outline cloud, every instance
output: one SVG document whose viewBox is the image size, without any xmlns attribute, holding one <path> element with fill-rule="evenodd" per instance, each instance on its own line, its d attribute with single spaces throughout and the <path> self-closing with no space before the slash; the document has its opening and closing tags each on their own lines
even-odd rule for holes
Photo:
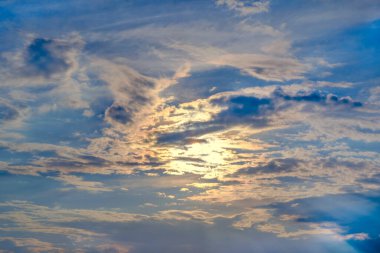
<svg viewBox="0 0 380 253">
<path fill-rule="evenodd" d="M 4 72 L 7 83 L 13 84 L 15 86 L 29 86 L 44 83 L 44 80 L 59 80 L 66 77 L 68 75 L 78 66 L 77 59 L 79 52 L 82 48 L 84 43 L 81 37 L 76 34 L 71 34 L 65 37 L 59 38 L 37 37 L 29 34 L 26 39 L 27 45 L 14 53 L 13 54 L 5 53 L 2 56 L 6 64 L 2 64 L 2 71 Z"/>
<path fill-rule="evenodd" d="M 350 82 L 336 82 L 322 81 L 319 81 L 315 82 L 315 85 L 319 87 L 330 87 L 345 88 L 349 88 L 353 87 L 354 84 Z"/>
<path fill-rule="evenodd" d="M 232 224 L 232 226 L 238 229 L 243 230 L 251 227 L 258 224 L 266 223 L 272 218 L 272 214 L 271 214 L 269 209 L 262 209 L 256 208 L 258 209 L 253 209 L 249 211 L 247 211 L 237 216 L 238 220 Z"/>
<path fill-rule="evenodd" d="M 99 253 L 128 253 L 132 251 L 131 248 L 131 247 L 116 243 L 106 243 L 98 246 L 97 245 L 95 249 L 87 250 L 84 252 Z"/>
<path fill-rule="evenodd" d="M 63 57 L 64 47 L 55 41 L 49 39 L 39 38 L 35 38 L 27 48 L 26 53 L 25 60 L 26 66 L 27 64 L 26 71 L 27 75 L 42 75 L 48 77 L 56 73 L 64 72 L 68 70 L 70 66 L 66 59 Z"/>
<path fill-rule="evenodd" d="M 378 189 L 378 187 L 372 188 L 375 185 L 366 185 L 366 182 L 357 183 L 357 179 L 368 178 L 362 175 L 376 175 L 376 161 L 361 165 L 359 169 L 345 163 L 339 162 L 333 163 L 326 167 L 323 157 L 333 157 L 338 155 L 324 147 L 324 148 L 308 146 L 309 151 L 297 148 L 278 150 L 274 152 L 264 152 L 258 156 L 253 155 L 243 163 L 239 163 L 235 165 L 231 163 L 227 165 L 230 173 L 227 175 L 224 174 L 224 178 L 231 177 L 240 182 L 234 185 L 222 184 L 215 188 L 207 190 L 195 195 L 188 196 L 190 200 L 218 203 L 229 203 L 232 205 L 237 205 L 247 199 L 247 206 L 258 205 L 272 204 L 275 202 L 286 202 L 304 198 L 344 193 L 348 191 L 353 192 L 364 192 L 370 189 Z M 350 154 L 347 154 L 347 158 L 340 158 L 343 160 L 350 160 Z M 362 158 L 358 160 L 366 161 L 372 158 Z M 284 158 L 272 158 L 277 156 L 281 156 Z M 352 185 L 350 189 L 345 186 Z M 343 151 L 339 154 L 343 155 Z M 241 158 L 236 161 L 243 160 Z"/>
<path fill-rule="evenodd" d="M 292 158 L 286 158 L 282 159 L 276 159 L 272 160 L 266 164 L 256 166 L 256 167 L 247 168 L 241 169 L 234 174 L 236 175 L 247 175 L 260 174 L 271 173 L 276 174 L 289 172 L 293 171 L 297 169 L 301 162 L 302 161 Z"/>
<path fill-rule="evenodd" d="M 141 122 L 145 120 L 146 114 L 152 113 L 162 102 L 159 93 L 166 88 L 177 83 L 179 79 L 186 77 L 190 71 L 190 67 L 187 63 L 179 67 L 174 73 L 172 77 L 153 78 L 142 74 L 124 64 L 108 60 L 95 58 L 90 62 L 89 70 L 97 72 L 97 77 L 103 81 L 107 86 L 112 95 L 113 103 L 105 111 L 105 119 L 111 123 L 115 123 L 123 125 L 130 123 L 134 123 L 134 125 L 128 126 L 128 129 L 132 129 Z M 125 127 L 119 125 L 116 127 L 120 130 L 125 130 Z M 134 122 L 134 119 L 139 116 L 138 122 Z"/>
<path fill-rule="evenodd" d="M 327 94 L 319 90 L 309 91 L 302 91 L 304 90 L 299 91 L 294 95 L 290 95 L 285 93 L 281 88 L 278 88 L 273 92 L 274 96 L 282 98 L 285 100 L 301 102 L 303 101 L 307 102 L 311 102 L 323 104 L 327 104 L 344 105 L 354 107 L 360 107 L 364 104 L 358 101 L 354 101 L 351 97 L 348 96 L 344 97 L 339 97 L 333 94 Z"/>
<path fill-rule="evenodd" d="M 319 237 L 324 236 L 328 236 L 332 239 L 339 240 L 343 240 L 346 238 L 340 234 L 344 234 L 344 231 L 341 227 L 333 223 L 313 223 L 307 224 L 305 228 L 293 231 L 289 231 L 281 224 L 271 223 L 273 224 L 261 224 L 257 226 L 258 230 L 265 232 L 274 233 L 279 237 L 286 238 L 305 238 L 311 236 L 315 236 Z"/>
<path fill-rule="evenodd" d="M 22 252 L 28 253 L 26 252 L 39 253 L 46 252 L 61 253 L 65 252 L 65 250 L 61 248 L 55 246 L 54 244 L 38 240 L 38 239 L 34 238 L 30 238 L 8 237 L 0 237 L 1 247 L 0 251 L 3 252 L 17 252 L 24 253 Z"/>
<path fill-rule="evenodd" d="M 57 177 L 49 177 L 51 178 L 65 183 L 65 185 L 69 185 L 73 186 L 77 189 L 79 190 L 83 190 L 91 192 L 104 192 L 111 191 L 113 190 L 105 186 L 100 182 L 91 181 L 83 180 L 83 178 L 77 176 L 64 174 Z M 61 189 L 64 190 L 70 190 L 68 189 Z"/>
<path fill-rule="evenodd" d="M 305 74 L 313 68 L 313 65 L 303 62 L 299 59 L 294 57 L 288 52 L 289 46 L 286 46 L 281 53 L 278 52 L 279 46 L 274 46 L 274 49 L 266 48 L 264 53 L 261 52 L 264 46 L 267 47 L 270 43 L 268 42 L 260 48 L 256 50 L 252 50 L 246 49 L 246 51 L 239 50 L 235 48 L 227 49 L 221 47 L 209 46 L 201 46 L 191 45 L 184 43 L 172 43 L 170 47 L 177 50 L 180 50 L 186 53 L 196 67 L 205 69 L 226 67 L 226 66 L 238 69 L 244 74 L 250 76 L 266 81 L 273 81 L 282 82 L 290 80 L 295 80 L 304 78 Z M 284 41 L 280 43 L 290 44 L 288 42 Z"/>
<path fill-rule="evenodd" d="M 19 111 L 16 108 L 5 101 L 1 99 L 0 100 L 0 124 L 7 121 L 11 121 L 17 119 L 20 115 Z"/>
<path fill-rule="evenodd" d="M 230 9 L 236 11 L 241 15 L 244 16 L 261 13 L 266 12 L 270 11 L 269 10 L 270 1 L 268 0 L 216 0 L 216 4 L 219 5 L 225 5 Z"/>
<path fill-rule="evenodd" d="M 112 242 L 113 237 L 123 238 L 122 234 L 111 232 L 106 234 L 97 231 L 101 228 L 105 226 L 110 228 L 122 226 L 145 226 L 148 224 L 156 226 L 160 224 L 163 226 L 177 226 L 182 222 L 212 225 L 213 220 L 221 216 L 211 214 L 205 211 L 199 210 L 165 210 L 151 215 L 133 214 L 121 212 L 96 210 L 51 208 L 22 201 L 12 201 L 14 202 L 0 203 L 0 208 L 12 209 L 0 213 L 0 219 L 7 222 L 8 226 L 0 228 L 3 233 L 21 232 L 35 235 L 48 234 L 50 239 L 52 238 L 63 237 L 74 243 L 65 245 L 65 250 L 71 249 L 70 245 L 75 244 L 76 249 L 85 249 L 92 245 L 99 250 L 103 250 L 106 248 L 117 248 L 123 252 L 129 252 L 130 247 L 125 245 L 131 239 L 121 241 L 123 244 L 118 247 L 110 247 L 112 245 L 116 246 L 117 243 Z M 144 239 L 135 237 L 131 241 Z M 89 251 L 93 253 L 98 251 Z M 109 231 L 117 231 L 113 229 Z"/>
<path fill-rule="evenodd" d="M 59 38 L 52 38 L 27 34 L 24 39 L 25 46 L 20 48 L 16 48 L 11 52 L 5 52 L 1 55 L 2 61 L 0 68 L 1 77 L 0 88 L 6 97 L 11 98 L 15 108 L 21 108 L 17 110 L 22 113 L 20 124 L 16 127 L 22 131 L 22 126 L 25 127 L 28 119 L 53 111 L 58 111 L 64 108 L 78 109 L 79 108 L 88 108 L 89 104 L 82 96 L 81 92 L 85 85 L 77 79 L 77 75 L 79 71 L 79 59 L 81 55 L 81 50 L 84 43 L 79 35 L 75 34 L 66 35 Z"/>
<path fill-rule="evenodd" d="M 21 4 L 8 0 L 0 31 L 4 32 L 0 68 L 0 117 L 1 127 L 0 158 L 2 201 L 19 199 L 30 200 L 35 204 L 15 201 L 0 204 L 1 233 L 5 243 L 22 251 L 36 251 L 37 244 L 59 248 L 64 247 L 66 251 L 105 252 L 276 252 L 280 244 L 282 252 L 355 252 L 342 247 L 346 242 L 330 245 L 331 240 L 364 241 L 378 236 L 375 216 L 349 216 L 350 212 L 360 212 L 367 207 L 361 203 L 349 203 L 337 198 L 332 201 L 301 205 L 305 199 L 350 192 L 354 194 L 379 189 L 377 141 L 379 137 L 378 110 L 379 90 L 373 87 L 376 82 L 356 81 L 364 74 L 346 67 L 354 59 L 362 59 L 365 73 L 372 72 L 366 53 L 350 56 L 355 49 L 366 50 L 371 47 L 356 47 L 362 40 L 342 39 L 340 28 L 372 19 L 378 7 L 369 11 L 370 0 L 345 2 L 323 1 L 297 2 L 297 6 L 279 1 L 220 0 L 216 1 L 180 1 L 174 5 L 167 1 L 156 4 L 119 1 L 115 4 L 97 0 L 91 5 L 81 0 L 63 4 L 55 0 L 42 7 L 36 3 Z M 21 127 L 4 126 L 23 117 L 26 111 L 30 113 Z M 354 36 L 372 34 L 377 25 L 371 24 L 371 30 Z M 24 42 L 20 36 L 34 32 Z M 21 26 L 20 35 L 15 35 L 15 28 Z M 70 36 L 69 31 L 77 31 L 80 35 Z M 375 206 L 370 212 L 377 214 L 379 209 Z M 319 209 L 331 207 L 332 213 Z M 269 86 L 281 82 L 281 88 Z M 364 228 L 365 224 L 374 224 L 370 229 Z M 353 226 L 350 219 L 362 224 Z M 357 32 L 354 26 L 349 32 Z"/>
<path fill-rule="evenodd" d="M 225 130 L 238 125 L 243 125 L 269 130 L 273 127 L 284 128 L 301 121 L 304 114 L 321 113 L 318 108 L 327 108 L 321 111 L 327 114 L 337 111 L 350 111 L 364 106 L 362 102 L 356 101 L 347 96 L 343 97 L 317 90 L 306 90 L 299 87 L 283 86 L 284 88 L 273 86 L 268 87 L 248 89 L 232 92 L 223 92 L 215 94 L 206 99 L 196 101 L 200 104 L 194 106 L 197 107 L 210 113 L 210 119 L 198 121 L 192 120 L 182 124 L 181 131 L 173 132 L 160 133 L 157 139 L 159 143 L 166 143 L 182 141 L 188 138 L 194 138 L 210 133 Z M 315 105 L 315 109 L 306 107 L 307 104 Z"/>
<path fill-rule="evenodd" d="M 129 123 L 132 119 L 131 118 L 132 115 L 129 114 L 123 106 L 115 104 L 111 105 L 113 106 L 107 108 L 106 113 L 106 117 L 111 119 L 113 121 L 123 124 Z"/>
<path fill-rule="evenodd" d="M 229 109 L 224 110 L 217 115 L 216 118 L 223 118 L 227 117 L 231 115 L 243 118 L 248 116 L 264 114 L 265 108 L 271 108 L 271 99 L 267 98 L 259 98 L 251 96 L 233 96 L 235 97 L 225 98 L 227 97 L 216 99 L 212 99 L 210 103 L 218 104 L 222 106 L 227 104 Z M 225 119 L 227 123 L 229 119 Z"/>
<path fill-rule="evenodd" d="M 272 217 L 280 217 L 280 219 L 272 219 L 268 224 L 264 224 L 258 229 L 263 229 L 269 232 L 275 232 L 281 237 L 286 237 L 303 238 L 306 236 L 330 236 L 333 240 L 342 241 L 365 241 L 378 236 L 378 229 L 372 229 L 377 226 L 378 221 L 372 217 L 374 217 L 379 206 L 379 198 L 377 194 L 374 196 L 369 196 L 365 193 L 361 194 L 348 194 L 328 195 L 311 198 L 300 199 L 287 203 L 278 203 L 271 206 L 275 212 Z M 369 221 L 374 222 L 373 226 L 369 227 L 365 225 Z M 347 206 L 352 206 L 348 210 Z M 290 229 L 295 227 L 298 229 Z"/>
<path fill-rule="evenodd" d="M 282 82 L 287 80 L 302 79 L 304 74 L 312 67 L 302 63 L 300 61 L 294 58 L 287 56 L 288 57 L 266 55 L 264 54 L 225 54 L 210 60 L 210 64 L 213 64 L 219 66 L 229 66 L 241 69 L 243 73 L 267 81 L 277 81 Z"/>
</svg>

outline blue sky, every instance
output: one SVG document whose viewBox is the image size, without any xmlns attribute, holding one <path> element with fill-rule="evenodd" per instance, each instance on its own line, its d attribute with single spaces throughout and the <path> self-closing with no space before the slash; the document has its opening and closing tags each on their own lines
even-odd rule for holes
<svg viewBox="0 0 380 253">
<path fill-rule="evenodd" d="M 172 0 L 50 1 L 32 0 L 28 1 L 0 0 L 0 182 L 0 252 L 74 252 L 165 253 L 294 252 L 375 253 L 380 247 L 380 6 L 377 0 L 315 0 L 310 1 L 250 0 Z"/>
</svg>

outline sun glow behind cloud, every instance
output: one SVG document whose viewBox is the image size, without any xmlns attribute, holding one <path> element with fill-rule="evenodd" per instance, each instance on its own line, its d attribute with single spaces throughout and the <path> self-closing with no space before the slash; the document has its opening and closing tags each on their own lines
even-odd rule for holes
<svg viewBox="0 0 380 253">
<path fill-rule="evenodd" d="M 374 1 L 257 1 L 251 0 L 199 1 L 92 1 L 43 2 L 35 0 L 27 2 L 7 1 L 0 3 L 1 59 L 0 68 L 0 252 L 203 252 L 262 252 L 329 252 L 376 252 L 379 244 L 380 180 L 379 163 L 380 123 L 379 108 L 379 4 Z"/>
</svg>

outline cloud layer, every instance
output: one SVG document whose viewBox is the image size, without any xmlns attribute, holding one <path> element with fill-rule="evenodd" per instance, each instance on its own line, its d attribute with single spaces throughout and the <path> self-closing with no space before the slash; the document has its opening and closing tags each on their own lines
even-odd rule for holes
<svg viewBox="0 0 380 253">
<path fill-rule="evenodd" d="M 59 1 L 21 3 L 12 1 L 0 3 L 0 30 L 2 34 L 0 67 L 0 252 L 205 252 L 274 252 L 281 248 L 282 252 L 376 252 L 379 244 L 379 159 L 380 127 L 378 76 L 379 63 L 379 4 L 372 1 L 254 1 L 248 0 L 129 2 L 119 0 L 86 2 L 79 0 L 63 4 Z"/>
</svg>

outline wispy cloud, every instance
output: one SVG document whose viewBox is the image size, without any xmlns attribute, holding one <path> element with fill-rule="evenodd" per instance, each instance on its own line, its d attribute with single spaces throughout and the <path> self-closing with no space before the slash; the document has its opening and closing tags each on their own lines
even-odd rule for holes
<svg viewBox="0 0 380 253">
<path fill-rule="evenodd" d="M 62 2 L 53 0 L 48 3 L 7 1 L 1 3 L 0 28 L 2 35 L 0 59 L 0 228 L 0 250 L 12 252 L 142 252 L 275 252 L 280 244 L 283 252 L 360 252 L 378 245 L 377 217 L 379 210 L 379 151 L 380 136 L 379 117 L 378 60 L 379 4 L 373 1 L 277 1 L 257 0 L 177 1 L 106 1 L 94 0 L 90 5 L 84 0 Z"/>
<path fill-rule="evenodd" d="M 225 5 L 230 9 L 236 11 L 241 15 L 244 16 L 254 14 L 262 13 L 264 12 L 268 12 L 269 10 L 270 1 L 268 0 L 218 0 L 216 2 L 217 5 Z"/>
</svg>

